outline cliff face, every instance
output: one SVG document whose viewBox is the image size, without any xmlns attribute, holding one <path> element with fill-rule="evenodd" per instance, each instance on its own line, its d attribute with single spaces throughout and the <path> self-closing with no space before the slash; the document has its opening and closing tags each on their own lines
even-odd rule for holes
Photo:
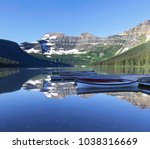
<svg viewBox="0 0 150 149">
<path fill-rule="evenodd" d="M 146 42 L 150 40 L 150 20 L 147 20 L 133 28 L 118 35 L 113 35 L 105 38 L 101 37 L 98 37 L 92 34 L 88 33 L 83 33 L 79 36 L 68 36 L 63 33 L 48 33 L 44 35 L 41 39 L 36 41 L 32 43 L 25 42 L 21 44 L 21 48 L 27 52 L 30 53 L 37 53 L 49 55 L 54 54 L 80 54 L 87 51 L 87 50 L 91 49 L 96 46 L 102 46 L 119 45 L 122 47 L 117 51 L 116 55 L 120 54 L 134 47 Z"/>
<path fill-rule="evenodd" d="M 21 48 L 27 52 L 30 53 L 42 53 L 47 55 L 56 54 L 78 54 L 86 52 L 89 49 L 97 45 L 99 46 L 112 45 L 122 45 L 124 41 L 124 39 L 122 39 L 122 36 L 112 36 L 105 38 L 98 37 L 93 35 L 89 33 L 83 33 L 79 36 L 66 36 L 65 34 L 59 33 L 48 33 L 41 37 L 43 38 L 32 43 L 25 42 L 21 44 Z"/>
<path fill-rule="evenodd" d="M 132 48 L 137 46 L 150 40 L 150 20 L 147 20 L 133 28 L 120 34 L 120 35 L 125 37 L 125 41 L 122 47 L 117 53 L 118 54 L 120 54 Z"/>
</svg>

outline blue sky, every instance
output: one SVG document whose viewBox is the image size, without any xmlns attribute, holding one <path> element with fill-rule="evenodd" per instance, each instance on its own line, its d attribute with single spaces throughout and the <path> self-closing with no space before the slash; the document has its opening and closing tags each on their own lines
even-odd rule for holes
<svg viewBox="0 0 150 149">
<path fill-rule="evenodd" d="M 89 0 L 0 0 L 0 39 L 7 39 L 15 41 L 19 43 L 25 41 L 33 41 L 42 37 L 44 33 L 51 32 L 62 32 L 68 35 L 79 35 L 84 32 L 89 32 L 98 36 L 106 36 L 119 33 L 125 30 L 129 29 L 142 22 L 146 20 L 150 19 L 150 10 L 149 8 L 150 4 L 150 0 Z"/>
</svg>

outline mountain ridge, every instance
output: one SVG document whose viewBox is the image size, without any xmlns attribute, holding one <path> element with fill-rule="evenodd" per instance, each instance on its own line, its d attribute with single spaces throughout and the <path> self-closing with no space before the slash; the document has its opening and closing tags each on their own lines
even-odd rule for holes
<svg viewBox="0 0 150 149">
<path fill-rule="evenodd" d="M 47 67 L 60 66 L 79 65 L 89 65 L 93 63 L 102 64 L 101 61 L 103 62 L 108 60 L 112 60 L 114 57 L 118 56 L 122 57 L 122 54 L 127 52 L 131 50 L 136 50 L 134 48 L 138 47 L 139 45 L 149 43 L 150 39 L 150 20 L 147 20 L 141 23 L 134 27 L 117 35 L 113 35 L 106 37 L 98 37 L 94 35 L 87 32 L 83 33 L 79 36 L 69 36 L 62 33 L 46 33 L 41 39 L 31 42 L 25 42 L 18 45 L 17 43 L 6 40 L 0 40 L 0 65 L 10 66 L 14 66 L 29 67 L 27 66 L 36 67 Z M 65 65 L 66 61 L 69 65 Z M 137 50 L 140 54 L 142 53 L 138 50 Z M 142 46 L 141 49 L 145 49 Z M 26 59 L 30 59 L 27 62 Z M 129 59 L 126 57 L 127 61 Z M 20 57 L 23 56 L 23 58 Z M 102 63 L 105 64 L 107 63 Z"/>
<path fill-rule="evenodd" d="M 31 43 L 25 42 L 20 45 L 22 49 L 28 53 L 38 53 L 48 55 L 57 54 L 61 55 L 66 54 L 81 54 L 87 51 L 87 49 L 93 48 L 93 46 L 97 46 L 97 45 L 101 46 L 110 45 L 119 45 L 123 43 L 125 39 L 121 39 L 119 35 L 105 38 L 95 36 L 89 33 L 83 33 L 79 36 L 68 36 L 64 34 L 60 33 L 48 33 L 50 34 L 46 34 L 39 40 L 35 41 Z"/>
<path fill-rule="evenodd" d="M 117 55 L 129 50 L 130 49 L 146 42 L 150 40 L 150 20 L 148 20 L 144 21 L 145 22 L 139 24 L 135 27 L 133 27 L 133 28 L 126 31 L 120 34 L 121 35 L 126 36 L 127 38 L 125 42 L 122 46 L 121 49 L 115 54 Z"/>
<path fill-rule="evenodd" d="M 99 37 L 94 35 L 87 32 L 82 34 L 78 36 L 70 36 L 66 35 L 63 33 L 46 33 L 42 38 L 31 43 L 26 42 L 22 43 L 21 44 L 21 48 L 28 53 L 36 53 L 43 54 L 50 57 L 50 55 L 56 54 L 60 55 L 67 54 L 82 54 L 86 52 L 95 46 L 115 45 L 120 45 L 121 47 L 116 53 L 116 55 L 120 54 L 134 47 L 146 42 L 150 40 L 150 20 L 147 20 L 143 22 L 132 28 L 117 35 L 113 35 L 106 37 Z"/>
</svg>

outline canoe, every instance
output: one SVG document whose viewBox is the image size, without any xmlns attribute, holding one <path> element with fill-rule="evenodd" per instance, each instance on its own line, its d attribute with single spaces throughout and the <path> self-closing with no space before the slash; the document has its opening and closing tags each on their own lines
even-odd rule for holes
<svg viewBox="0 0 150 149">
<path fill-rule="evenodd" d="M 73 72 L 69 71 L 71 72 L 62 72 L 61 71 L 60 76 L 86 76 L 91 75 L 95 75 L 97 74 L 93 71 L 77 71 Z"/>
<path fill-rule="evenodd" d="M 93 71 L 85 71 L 87 70 L 83 71 L 76 71 L 72 70 L 68 71 L 63 70 L 59 71 L 61 70 L 57 71 L 53 71 L 52 74 L 55 75 L 65 74 L 72 73 L 93 73 L 95 71 L 91 70 Z"/>
<path fill-rule="evenodd" d="M 75 80 L 75 77 L 80 77 L 93 76 L 97 76 L 97 74 L 93 71 L 79 71 L 81 72 L 77 71 L 79 72 L 75 71 L 77 72 L 65 72 L 61 73 L 58 75 L 51 76 L 51 81 L 71 81 Z"/>
<path fill-rule="evenodd" d="M 106 79 L 89 78 L 76 78 L 75 81 L 76 79 L 77 88 L 89 88 L 93 87 L 94 88 L 110 88 L 114 87 L 112 88 L 125 87 L 134 87 L 138 86 L 138 81 L 136 80 L 133 81 L 133 80 L 122 79 L 118 78 L 119 79 L 115 78 L 113 79 L 107 78 L 109 79 L 104 78 Z"/>
<path fill-rule="evenodd" d="M 137 81 L 139 81 L 139 86 L 145 86 L 150 87 L 150 77 L 143 77 L 145 78 L 141 78 Z"/>
<path fill-rule="evenodd" d="M 150 84 L 142 82 L 139 82 L 138 88 L 140 92 L 142 92 L 146 94 L 150 95 Z M 143 78 L 142 77 L 142 79 L 143 79 Z"/>
<path fill-rule="evenodd" d="M 137 86 L 133 87 L 121 87 L 115 88 L 113 87 L 109 88 L 111 87 L 107 88 L 102 88 L 98 87 L 100 88 L 96 87 L 98 88 L 89 87 L 85 88 L 86 87 L 82 88 L 77 88 L 77 93 L 78 95 L 87 94 L 92 94 L 101 93 L 105 93 L 114 92 L 112 93 L 117 92 L 139 92 L 139 90 Z"/>
<path fill-rule="evenodd" d="M 150 95 L 150 88 L 139 88 L 139 92 L 140 92 Z"/>
<path fill-rule="evenodd" d="M 57 81 L 55 82 L 60 81 L 73 81 L 74 79 L 74 77 L 70 76 L 51 76 L 51 81 L 53 82 Z"/>
</svg>

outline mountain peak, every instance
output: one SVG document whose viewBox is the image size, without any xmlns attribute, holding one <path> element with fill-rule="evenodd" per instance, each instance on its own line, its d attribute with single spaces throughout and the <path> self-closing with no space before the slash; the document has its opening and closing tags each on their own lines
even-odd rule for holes
<svg viewBox="0 0 150 149">
<path fill-rule="evenodd" d="M 120 54 L 134 47 L 146 42 L 150 40 L 150 20 L 146 20 L 142 23 L 141 23 L 133 28 L 120 34 L 121 35 L 122 35 L 126 36 L 126 40 L 123 45 L 121 49 L 116 53 L 119 54 Z"/>
<path fill-rule="evenodd" d="M 44 34 L 43 38 L 41 39 L 47 39 L 51 37 L 55 37 L 56 38 L 65 36 L 65 34 L 64 33 L 60 33 L 56 32 L 54 33 L 48 33 Z"/>
<path fill-rule="evenodd" d="M 150 20 L 146 20 L 142 23 L 145 25 L 150 25 Z"/>
<path fill-rule="evenodd" d="M 94 37 L 96 36 L 90 33 L 86 32 L 84 33 L 83 33 L 79 36 L 84 39 Z"/>
</svg>

